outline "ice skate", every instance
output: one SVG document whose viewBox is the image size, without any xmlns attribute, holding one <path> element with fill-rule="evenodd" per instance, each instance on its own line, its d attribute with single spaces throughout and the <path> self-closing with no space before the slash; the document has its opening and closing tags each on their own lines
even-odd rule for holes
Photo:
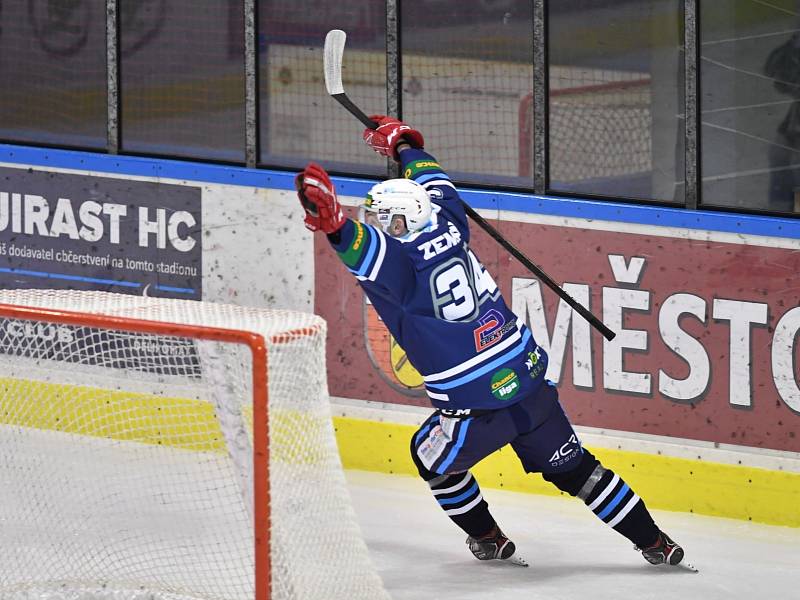
<svg viewBox="0 0 800 600">
<path fill-rule="evenodd" d="M 697 572 L 696 568 L 688 563 L 682 562 L 684 557 L 684 551 L 682 547 L 675 542 L 663 532 L 659 532 L 659 536 L 655 544 L 646 548 L 636 548 L 648 562 L 654 565 L 659 565 L 663 564 L 673 566 L 679 566 Z"/>
<path fill-rule="evenodd" d="M 495 526 L 489 533 L 479 538 L 469 536 L 466 541 L 472 554 L 480 560 L 503 560 L 519 566 L 528 567 L 528 562 L 515 554 L 516 548 L 514 543 L 505 536 L 498 526 Z"/>
</svg>

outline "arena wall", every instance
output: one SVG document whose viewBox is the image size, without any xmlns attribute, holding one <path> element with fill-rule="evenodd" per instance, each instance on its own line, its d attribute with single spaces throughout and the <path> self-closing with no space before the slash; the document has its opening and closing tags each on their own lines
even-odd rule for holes
<svg viewBox="0 0 800 600">
<path fill-rule="evenodd" d="M 506 236 L 619 334 L 607 343 L 483 233 L 475 230 L 472 244 L 518 314 L 525 319 L 551 358 L 548 376 L 559 384 L 560 396 L 584 443 L 629 480 L 653 507 L 799 526 L 800 478 L 800 369 L 798 285 L 800 234 L 798 221 L 468 190 L 463 196 Z M 407 446 L 415 425 L 430 412 L 418 378 L 321 236 L 313 238 L 303 227 L 290 173 L 0 145 L 0 252 L 10 257 L 0 274 L 6 287 L 76 287 L 315 311 L 329 322 L 328 373 L 342 457 L 346 467 L 413 474 Z M 526 476 L 507 448 L 477 468 L 483 486 L 555 494 L 538 476 Z M 351 212 L 371 183 L 339 177 L 336 184 Z"/>
</svg>

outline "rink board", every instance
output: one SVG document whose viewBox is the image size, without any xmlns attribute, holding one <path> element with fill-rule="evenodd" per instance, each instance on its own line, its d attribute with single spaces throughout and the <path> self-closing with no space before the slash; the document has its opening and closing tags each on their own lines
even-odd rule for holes
<svg viewBox="0 0 800 600">
<path fill-rule="evenodd" d="M 699 213 L 690 220 L 721 229 L 688 229 L 686 211 L 637 207 L 605 206 L 597 202 L 574 207 L 585 212 L 594 205 L 594 214 L 557 215 L 544 212 L 552 208 L 572 208 L 578 201 L 466 194 L 486 218 L 492 218 L 501 233 L 617 333 L 613 343 L 605 340 L 485 234 L 474 228 L 471 243 L 516 313 L 524 319 L 549 356 L 548 378 L 558 383 L 561 402 L 574 424 L 788 452 L 800 453 L 800 346 L 796 343 L 800 327 L 797 274 L 800 270 L 800 221 L 773 219 L 786 238 L 757 229 L 766 219 Z M 328 347 L 330 392 L 336 396 L 404 405 L 427 406 L 427 398 L 409 370 L 387 334 L 382 336 L 361 291 L 323 239 L 316 238 L 316 311 L 332 324 Z M 542 213 L 520 211 L 525 202 L 542 207 Z M 609 220 L 613 211 L 637 221 L 617 222 Z M 354 378 L 353 365 L 363 365 Z M 664 222 L 658 226 L 643 219 Z"/>
<path fill-rule="evenodd" d="M 725 464 L 586 445 L 605 466 L 614 470 L 653 508 L 746 520 L 777 525 L 800 527 L 800 473 Z M 334 419 L 340 451 L 345 468 L 404 475 L 417 476 L 416 468 L 410 459 L 409 443 L 416 426 L 339 416 Z M 549 495 L 566 495 L 537 475 L 526 474 L 509 445 L 477 464 L 473 471 L 482 487 Z"/>
<path fill-rule="evenodd" d="M 100 440 L 114 440 L 197 453 L 225 453 L 223 436 L 210 405 L 202 400 L 8 378 L 1 378 L 0 385 L 5 391 L 0 407 L 0 424 L 22 427 L 26 430 L 79 435 Z M 592 446 L 588 446 L 608 468 L 621 474 L 653 508 L 743 519 L 772 524 L 800 527 L 800 517 L 796 509 L 800 500 L 800 474 Z M 408 451 L 409 440 L 416 428 L 412 425 L 336 416 L 334 424 L 344 468 L 416 476 L 416 471 Z M 483 487 L 559 496 L 559 491 L 536 475 L 525 474 L 513 452 L 507 447 L 480 463 L 474 470 Z M 276 431 L 287 429 L 295 421 L 285 415 L 271 415 L 271 427 Z M 20 403 L 14 399 L 36 398 L 36 410 L 19 412 Z"/>
<path fill-rule="evenodd" d="M 797 331 L 800 326 L 794 281 L 800 258 L 798 221 L 687 211 L 470 190 L 463 196 L 578 299 L 591 298 L 590 308 L 619 333 L 617 346 L 609 346 L 556 302 L 555 298 L 481 232 L 474 232 L 473 245 L 507 297 L 551 355 L 550 377 L 558 381 L 563 404 L 577 426 L 662 436 L 665 445 L 684 438 L 743 448 L 741 464 L 714 464 L 712 455 L 698 460 L 631 450 L 608 450 L 586 443 L 661 508 L 797 525 L 798 475 L 756 460 L 762 455 L 746 451 L 773 452 L 795 462 L 800 445 L 796 434 L 800 420 Z M 428 405 L 423 394 L 405 384 L 414 379 L 408 369 L 391 369 L 403 358 L 380 331 L 367 327 L 369 314 L 360 291 L 319 235 L 314 241 L 303 228 L 292 190 L 293 174 L 169 161 L 1 146 L 0 161 L 5 168 L 83 175 L 89 184 L 106 178 L 189 186 L 201 189 L 202 299 L 275 307 L 312 307 L 329 321 L 328 370 L 331 395 L 410 408 Z M 411 425 L 339 416 L 335 418 L 344 462 L 347 467 L 410 473 L 407 445 Z M 482 485 L 550 493 L 537 478 L 523 475 L 515 458 L 503 452 L 481 469 Z M 349 206 L 358 203 L 371 183 L 363 180 L 336 178 L 340 196 Z M 52 280 L 30 277 L 25 285 L 50 288 Z M 743 343 L 730 344 L 733 330 Z"/>
<path fill-rule="evenodd" d="M 271 174 L 207 165 L 133 157 L 120 157 L 0 144 L 0 262 L 0 286 L 9 289 L 31 288 L 92 290 L 312 311 L 313 258 L 310 254 L 311 234 L 305 229 L 295 195 L 270 186 Z M 44 224 L 35 214 L 50 214 Z"/>
</svg>

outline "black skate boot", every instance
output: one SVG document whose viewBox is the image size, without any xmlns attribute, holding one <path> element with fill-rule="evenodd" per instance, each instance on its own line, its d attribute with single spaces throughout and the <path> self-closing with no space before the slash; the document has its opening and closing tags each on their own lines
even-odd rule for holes
<svg viewBox="0 0 800 600">
<path fill-rule="evenodd" d="M 663 532 L 659 532 L 659 536 L 655 544 L 646 548 L 637 548 L 648 562 L 654 565 L 666 564 L 671 565 L 678 565 L 682 560 L 684 556 L 684 549 Z"/>
<path fill-rule="evenodd" d="M 527 567 L 529 563 L 515 554 L 516 549 L 514 543 L 507 538 L 497 525 L 487 534 L 478 538 L 469 536 L 466 541 L 472 554 L 480 560 L 505 560 L 517 565 Z"/>
</svg>

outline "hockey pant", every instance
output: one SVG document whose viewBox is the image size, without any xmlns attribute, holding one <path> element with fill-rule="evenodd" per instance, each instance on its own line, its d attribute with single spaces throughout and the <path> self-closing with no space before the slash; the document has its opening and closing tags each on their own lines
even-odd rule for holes
<svg viewBox="0 0 800 600">
<path fill-rule="evenodd" d="M 537 393 L 508 407 L 475 416 L 452 418 L 434 412 L 421 426 L 411 439 L 411 454 L 420 475 L 428 484 L 436 500 L 451 520 L 470 536 L 479 537 L 491 530 L 496 524 L 481 493 L 479 486 L 469 469 L 488 455 L 509 444 L 528 473 L 542 473 L 543 477 L 561 490 L 581 499 L 597 517 L 640 547 L 647 547 L 657 539 L 659 531 L 643 502 L 617 474 L 603 467 L 591 453 L 582 447 L 559 402 L 556 388 L 548 382 Z"/>
</svg>

